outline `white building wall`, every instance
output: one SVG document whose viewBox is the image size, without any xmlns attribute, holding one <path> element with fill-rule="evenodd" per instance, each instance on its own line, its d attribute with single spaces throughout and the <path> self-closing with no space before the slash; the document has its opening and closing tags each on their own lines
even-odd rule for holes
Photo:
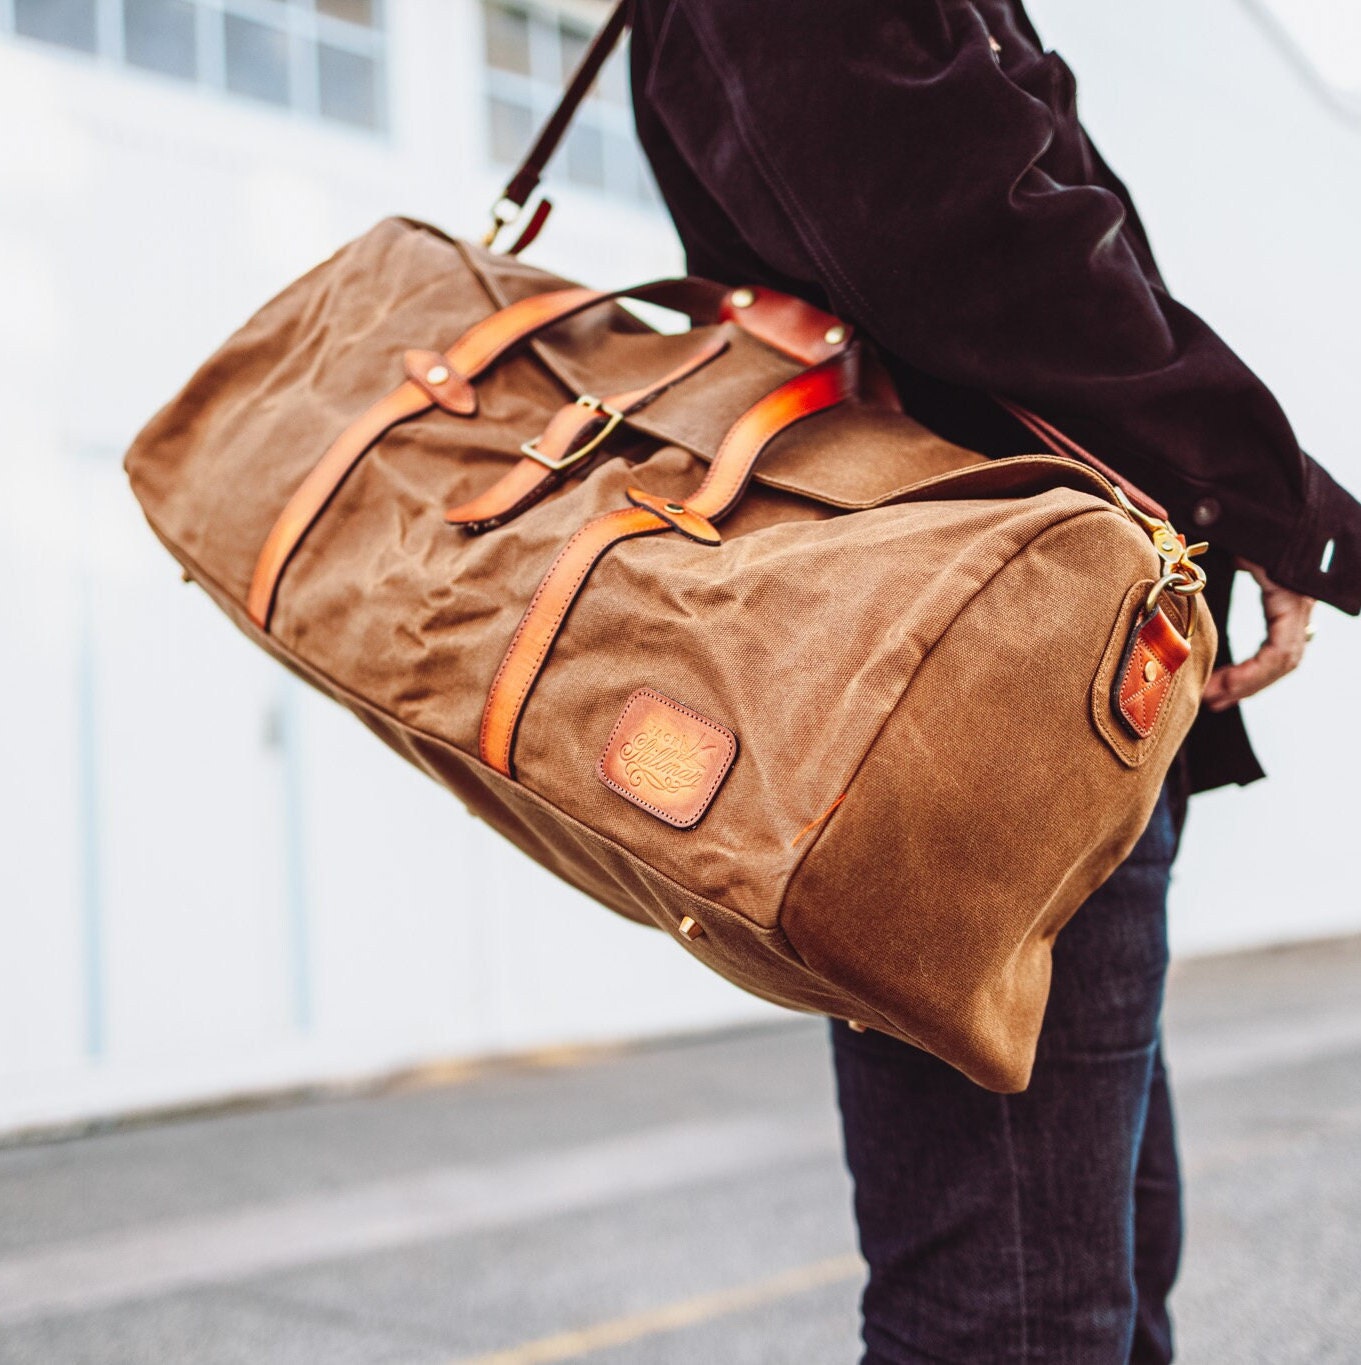
<svg viewBox="0 0 1361 1365">
<path fill-rule="evenodd" d="M 474 236 L 500 181 L 483 154 L 479 9 L 474 0 L 391 0 L 389 136 L 362 135 L 0 36 L 0 746 L 0 1130 L 506 1049 L 561 1045 L 761 1017 L 770 1011 L 699 968 L 659 936 L 618 921 L 530 864 L 340 713 L 251 649 L 196 589 L 183 587 L 126 489 L 118 458 L 137 428 L 224 336 L 273 291 L 380 217 L 399 211 Z M 1207 315 L 1279 391 L 1306 441 L 1344 481 L 1361 488 L 1351 413 L 1361 269 L 1351 244 L 1361 202 L 1358 138 L 1307 93 L 1231 0 L 1154 0 L 1137 15 L 1073 0 L 1034 0 L 1035 19 L 1083 76 L 1085 112 L 1105 151 L 1134 187 L 1174 288 Z M 1350 867 L 1361 739 L 1342 718 L 1361 669 L 1361 631 L 1326 613 L 1307 669 L 1248 710 L 1272 783 L 1197 799 L 1177 883 L 1173 922 L 1183 951 L 1361 928 L 1361 899 Z M 557 186 L 555 220 L 530 259 L 601 285 L 673 272 L 681 262 L 668 230 L 645 211 Z"/>
</svg>

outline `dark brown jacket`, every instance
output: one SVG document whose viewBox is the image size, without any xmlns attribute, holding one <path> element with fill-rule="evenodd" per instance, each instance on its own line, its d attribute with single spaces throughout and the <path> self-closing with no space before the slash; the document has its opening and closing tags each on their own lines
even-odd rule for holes
<svg viewBox="0 0 1361 1365">
<path fill-rule="evenodd" d="M 1180 529 L 1211 539 L 1211 606 L 1221 624 L 1227 613 L 1233 554 L 1261 563 L 1277 582 L 1355 614 L 1361 610 L 1361 505 L 1302 450 L 1272 393 L 1203 321 L 1168 294 L 1129 194 L 1095 150 L 1076 116 L 1074 76 L 1056 53 L 1046 52 L 1020 4 L 1010 0 L 836 0 L 635 0 L 632 63 L 637 128 L 695 273 L 734 283 L 766 284 L 808 297 L 860 326 L 886 348 L 907 407 L 946 435 L 995 456 L 1031 449 L 1034 440 L 979 394 L 1000 394 L 1037 410 L 1166 504 Z M 1201 715 L 1187 744 L 1196 789 L 1262 776 L 1236 709 Z"/>
</svg>

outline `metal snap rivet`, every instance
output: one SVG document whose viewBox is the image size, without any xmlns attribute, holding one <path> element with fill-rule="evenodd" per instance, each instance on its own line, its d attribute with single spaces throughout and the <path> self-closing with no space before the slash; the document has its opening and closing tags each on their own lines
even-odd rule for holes
<svg viewBox="0 0 1361 1365">
<path fill-rule="evenodd" d="M 755 301 L 755 295 L 753 290 L 749 288 L 740 288 L 732 292 L 730 300 L 733 306 L 739 309 L 749 308 Z"/>
<path fill-rule="evenodd" d="M 703 928 L 693 917 L 686 915 L 679 923 L 678 930 L 682 937 L 692 941 L 700 937 L 704 932 Z"/>
<path fill-rule="evenodd" d="M 675 502 L 666 502 L 663 509 L 672 514 L 682 514 L 686 510 L 683 505 Z"/>
<path fill-rule="evenodd" d="M 444 384 L 450 377 L 450 370 L 445 365 L 436 365 L 429 370 L 425 377 L 427 383 L 433 386 Z"/>
<path fill-rule="evenodd" d="M 1152 682 L 1158 677 L 1158 666 L 1155 661 L 1149 660 L 1145 665 L 1143 671 L 1143 675 L 1146 682 Z"/>
<path fill-rule="evenodd" d="M 829 328 L 824 334 L 824 340 L 827 344 L 834 345 L 838 345 L 845 341 L 846 335 L 846 328 L 842 325 L 838 324 Z"/>
</svg>

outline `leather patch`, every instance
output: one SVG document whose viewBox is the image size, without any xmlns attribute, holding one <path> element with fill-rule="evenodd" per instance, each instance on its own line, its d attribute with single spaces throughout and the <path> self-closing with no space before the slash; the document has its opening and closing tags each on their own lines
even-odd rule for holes
<svg viewBox="0 0 1361 1365">
<path fill-rule="evenodd" d="M 1189 644 L 1159 607 L 1132 632 L 1116 676 L 1113 699 L 1117 712 L 1126 728 L 1139 739 L 1146 739 L 1152 734 L 1176 673 L 1189 656 Z"/>
<path fill-rule="evenodd" d="M 652 689 L 642 687 L 631 696 L 611 734 L 596 768 L 601 782 L 651 814 L 676 828 L 689 829 L 700 821 L 732 765 L 737 752 L 737 740 L 732 731 Z"/>
</svg>

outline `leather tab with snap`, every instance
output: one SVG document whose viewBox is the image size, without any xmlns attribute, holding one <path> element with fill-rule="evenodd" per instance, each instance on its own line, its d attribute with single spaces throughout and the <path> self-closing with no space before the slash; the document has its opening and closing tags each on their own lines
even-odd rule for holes
<svg viewBox="0 0 1361 1365">
<path fill-rule="evenodd" d="M 453 414 L 467 416 L 475 414 L 477 410 L 476 394 L 468 380 L 454 368 L 444 354 L 429 350 L 408 350 L 404 356 L 404 367 L 407 378 L 419 387 L 436 405 Z"/>
<path fill-rule="evenodd" d="M 1152 734 L 1176 673 L 1189 656 L 1190 644 L 1159 606 L 1154 608 L 1132 633 L 1116 676 L 1115 700 L 1117 712 L 1122 722 L 1135 737 L 1145 740 Z"/>
<path fill-rule="evenodd" d="M 709 520 L 677 501 L 669 500 L 630 486 L 627 490 L 627 496 L 634 505 L 646 508 L 665 520 L 675 529 L 691 539 L 703 544 L 715 546 L 721 544 L 721 535 Z"/>
</svg>

